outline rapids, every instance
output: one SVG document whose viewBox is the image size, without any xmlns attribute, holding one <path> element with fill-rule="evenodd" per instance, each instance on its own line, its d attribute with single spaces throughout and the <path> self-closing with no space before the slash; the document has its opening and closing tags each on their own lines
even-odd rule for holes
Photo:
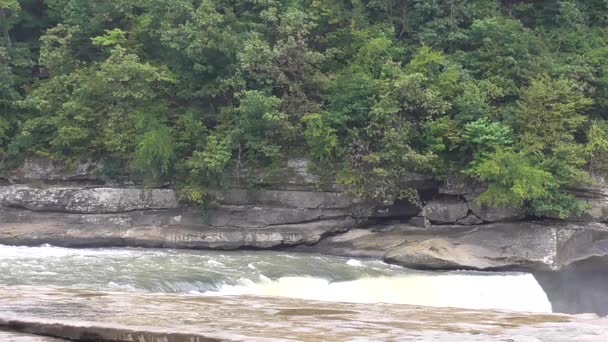
<svg viewBox="0 0 608 342">
<path fill-rule="evenodd" d="M 456 307 L 474 309 L 499 309 L 538 312 L 551 312 L 551 305 L 541 287 L 530 273 L 486 273 L 465 271 L 439 272 L 415 271 L 373 260 L 345 258 L 311 254 L 286 253 L 265 251 L 199 251 L 160 249 L 113 248 L 97 249 L 71 249 L 48 246 L 32 247 L 0 246 L 0 286 L 52 286 L 60 288 L 106 291 L 157 293 L 180 293 L 205 296 L 253 295 L 339 302 L 408 304 L 443 307 Z"/>
</svg>

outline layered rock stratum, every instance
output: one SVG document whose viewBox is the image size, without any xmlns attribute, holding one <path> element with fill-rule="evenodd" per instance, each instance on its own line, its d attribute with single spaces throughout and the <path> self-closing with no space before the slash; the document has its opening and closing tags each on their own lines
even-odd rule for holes
<svg viewBox="0 0 608 342">
<path fill-rule="evenodd" d="M 120 184 L 98 175 L 99 164 L 90 162 L 68 168 L 58 163 L 35 159 L 28 160 L 2 177 L 4 184 L 0 186 L 0 244 L 37 245 L 46 243 L 66 247 L 126 246 L 213 249 L 264 248 L 286 248 L 347 256 L 376 257 L 391 263 L 418 269 L 451 269 L 555 271 L 587 258 L 608 256 L 608 189 L 599 185 L 574 192 L 590 205 L 587 214 L 565 220 L 550 219 L 538 221 L 529 219 L 522 208 L 495 208 L 479 205 L 476 200 L 485 187 L 461 177 L 450 177 L 444 183 L 419 175 L 412 175 L 403 181 L 404 185 L 417 188 L 422 195 L 423 207 L 403 201 L 388 206 L 352 197 L 336 184 L 324 184 L 310 171 L 307 160 L 291 160 L 281 169 L 273 173 L 247 169 L 238 182 L 239 186 L 214 192 L 214 200 L 203 207 L 194 208 L 181 205 L 173 188 L 150 189 L 124 183 Z"/>
</svg>

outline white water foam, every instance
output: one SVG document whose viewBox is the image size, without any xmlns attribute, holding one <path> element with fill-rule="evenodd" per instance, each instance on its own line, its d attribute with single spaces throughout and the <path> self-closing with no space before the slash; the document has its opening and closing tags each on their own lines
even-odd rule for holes
<svg viewBox="0 0 608 342">
<path fill-rule="evenodd" d="M 242 280 L 240 285 L 226 285 L 216 292 L 206 292 L 205 295 L 251 295 L 285 297 L 313 300 L 361 303 L 387 303 L 442 307 L 455 307 L 473 309 L 496 309 L 551 313 L 551 305 L 545 293 L 532 275 L 528 274 L 496 275 L 446 274 L 444 275 L 418 275 L 391 277 L 366 278 L 350 281 L 332 283 L 324 279 L 307 277 L 284 277 L 274 281 L 264 277 L 260 281 Z"/>
<path fill-rule="evenodd" d="M 346 263 L 347 265 L 355 267 L 362 267 L 364 266 L 362 262 L 359 260 L 353 259 L 349 259 Z"/>
<path fill-rule="evenodd" d="M 5 259 L 13 259 L 17 258 L 21 259 L 26 258 L 57 258 L 73 256 L 81 257 L 86 257 L 91 256 L 95 257 L 112 256 L 127 256 L 135 254 L 134 251 L 126 249 L 76 249 L 57 247 L 45 244 L 38 247 L 12 246 L 0 245 L 0 258 Z"/>
<path fill-rule="evenodd" d="M 286 255 L 274 252 L 249 252 L 235 253 L 169 250 L 127 249 L 69 249 L 49 246 L 33 247 L 0 246 L 0 285 L 47 285 L 127 291 L 200 293 L 207 295 L 256 295 L 360 303 L 387 303 L 480 309 L 498 309 L 540 312 L 551 312 L 551 306 L 542 288 L 531 274 L 514 273 L 446 272 L 442 273 L 414 271 L 376 261 L 303 254 Z"/>
</svg>

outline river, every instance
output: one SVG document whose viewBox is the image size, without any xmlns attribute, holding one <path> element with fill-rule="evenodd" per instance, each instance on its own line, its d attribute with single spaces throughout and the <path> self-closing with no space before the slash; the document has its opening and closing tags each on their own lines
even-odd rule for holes
<svg viewBox="0 0 608 342">
<path fill-rule="evenodd" d="M 542 289 L 532 275 L 524 273 L 488 273 L 464 271 L 442 272 L 414 271 L 375 260 L 361 260 L 321 255 L 262 251 L 236 251 L 232 252 L 121 248 L 97 249 L 70 249 L 50 246 L 32 247 L 0 246 L 0 284 L 7 286 L 50 286 L 77 289 L 150 293 L 183 293 L 205 296 L 253 295 L 305 299 L 337 302 L 411 304 L 429 306 L 477 309 L 499 309 L 536 312 L 551 312 L 551 305 Z"/>
</svg>

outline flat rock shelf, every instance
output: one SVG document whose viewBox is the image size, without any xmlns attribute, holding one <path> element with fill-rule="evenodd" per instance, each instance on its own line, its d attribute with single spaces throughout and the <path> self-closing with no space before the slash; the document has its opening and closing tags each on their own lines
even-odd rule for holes
<svg viewBox="0 0 608 342">
<path fill-rule="evenodd" d="M 0 299 L 0 329 L 67 339 L 74 341 L 110 341 L 115 342 L 138 341 L 142 342 L 155 341 L 352 341 L 384 340 L 413 341 L 578 341 L 608 342 L 608 320 L 592 315 L 568 315 L 521 313 L 498 311 L 480 311 L 450 308 L 436 308 L 402 305 L 377 304 L 373 305 L 322 302 L 305 300 L 246 296 L 217 297 L 167 294 L 146 294 L 65 289 L 50 287 L 7 286 L 2 288 L 4 295 Z"/>
<path fill-rule="evenodd" d="M 60 342 L 68 340 L 59 339 L 50 337 L 40 336 L 16 332 L 8 331 L 4 331 L 0 330 L 0 341 L 7 342 Z"/>
</svg>

